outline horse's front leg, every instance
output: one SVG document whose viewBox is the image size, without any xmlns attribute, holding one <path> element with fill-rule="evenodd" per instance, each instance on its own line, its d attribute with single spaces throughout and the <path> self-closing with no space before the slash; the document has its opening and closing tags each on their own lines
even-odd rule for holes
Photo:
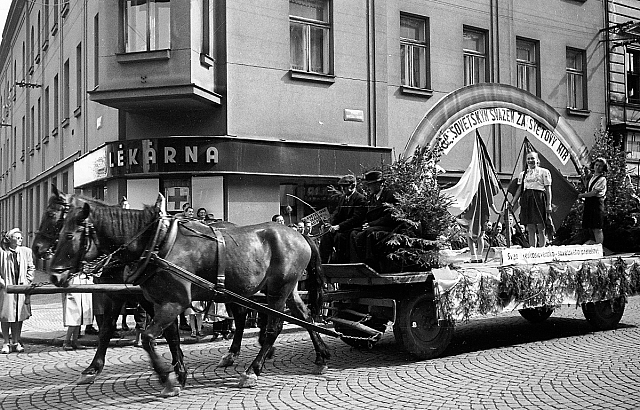
<svg viewBox="0 0 640 410">
<path fill-rule="evenodd" d="M 116 295 L 111 295 L 105 294 L 104 303 L 104 316 L 102 324 L 99 328 L 98 345 L 96 352 L 92 361 L 88 367 L 82 372 L 77 382 L 78 385 L 87 384 L 92 384 L 104 368 L 106 353 L 111 339 L 116 329 L 116 321 L 124 303 L 124 299 Z"/>
<path fill-rule="evenodd" d="M 154 304 L 154 316 L 149 326 L 142 333 L 142 344 L 144 349 L 149 355 L 152 366 L 164 388 L 160 395 L 164 397 L 176 396 L 180 394 L 181 389 L 176 376 L 172 371 L 171 367 L 166 364 L 157 353 L 155 347 L 155 339 L 161 335 L 165 329 L 174 323 L 178 314 L 185 309 L 177 303 L 166 303 L 162 305 Z"/>
<path fill-rule="evenodd" d="M 231 312 L 233 316 L 235 325 L 235 331 L 232 343 L 227 354 L 222 357 L 217 367 L 228 367 L 234 364 L 235 360 L 239 355 L 241 348 L 242 339 L 245 328 L 245 324 L 248 310 L 246 307 L 232 303 L 227 305 L 227 307 Z"/>
<path fill-rule="evenodd" d="M 163 335 L 168 344 L 172 357 L 173 369 L 179 382 L 181 387 L 184 388 L 187 376 L 187 370 L 184 361 L 184 356 L 180 346 L 180 338 L 177 317 L 173 323 L 164 329 Z M 138 301 L 149 316 L 154 317 L 154 307 L 152 303 L 148 301 L 143 297 L 139 297 Z"/>
</svg>

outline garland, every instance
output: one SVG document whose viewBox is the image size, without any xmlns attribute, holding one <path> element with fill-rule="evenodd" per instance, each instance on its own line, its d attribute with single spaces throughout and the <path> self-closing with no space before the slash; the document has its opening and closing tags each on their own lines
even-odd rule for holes
<svg viewBox="0 0 640 410">
<path fill-rule="evenodd" d="M 507 308 L 520 309 L 547 306 L 559 307 L 566 300 L 575 301 L 576 307 L 590 301 L 611 300 L 621 297 L 626 301 L 627 296 L 640 293 L 640 264 L 636 260 L 629 265 L 620 257 L 616 257 L 609 266 L 601 260 L 584 261 L 577 269 L 569 263 L 557 262 L 547 264 L 501 267 L 499 278 L 485 274 L 476 279 L 461 272 L 459 282 L 441 296 L 441 304 L 443 308 L 445 319 L 455 321 L 466 321 L 478 315 L 497 314 Z"/>
</svg>

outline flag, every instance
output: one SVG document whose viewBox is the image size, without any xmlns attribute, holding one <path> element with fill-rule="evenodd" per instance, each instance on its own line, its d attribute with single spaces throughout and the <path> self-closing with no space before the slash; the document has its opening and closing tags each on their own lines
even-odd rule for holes
<svg viewBox="0 0 640 410">
<path fill-rule="evenodd" d="M 542 154 L 538 152 L 540 162 L 539 166 L 550 170 L 552 181 L 551 189 L 552 193 L 552 208 L 551 221 L 555 227 L 560 227 L 570 211 L 578 196 L 578 192 L 570 182 L 561 174 L 559 170 L 548 161 Z M 513 197 L 519 187 L 517 183 L 517 177 L 510 184 L 507 190 Z M 535 150 L 530 142 L 525 137 L 524 144 L 525 148 L 524 153 L 525 157 L 530 152 L 535 152 Z M 526 170 L 526 163 L 523 168 Z"/>
<path fill-rule="evenodd" d="M 476 136 L 473 149 L 471 162 L 456 185 L 440 192 L 452 198 L 452 203 L 447 209 L 450 214 L 457 216 L 462 214 L 461 218 L 474 237 L 480 235 L 489 217 L 490 208 L 495 211 L 494 196 L 499 192 L 499 182 L 485 146 L 476 129 Z"/>
</svg>

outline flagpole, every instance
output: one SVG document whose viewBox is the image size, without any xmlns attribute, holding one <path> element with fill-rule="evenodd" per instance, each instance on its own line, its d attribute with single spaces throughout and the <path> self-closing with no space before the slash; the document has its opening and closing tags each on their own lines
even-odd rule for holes
<svg viewBox="0 0 640 410">
<path fill-rule="evenodd" d="M 516 227 L 519 233 L 522 233 L 519 226 L 519 222 L 513 211 L 512 206 L 511 202 L 507 199 L 507 193 L 502 185 L 502 183 L 498 183 L 498 185 L 505 198 L 505 202 L 503 205 L 503 211 L 505 203 L 509 203 L 511 206 L 507 207 L 508 210 L 514 218 L 514 220 L 517 224 Z M 478 132 L 476 132 L 476 137 L 481 145 L 482 149 L 482 155 L 487 157 L 487 151 L 486 146 L 483 141 Z M 496 179 L 500 182 L 500 180 L 493 164 L 490 158 L 485 158 L 488 162 L 489 167 L 493 173 Z M 487 246 L 487 251 L 485 255 L 485 263 L 488 258 L 488 254 L 491 246 Z M 511 234 L 509 230 L 508 235 L 508 245 L 511 246 L 510 239 Z M 524 142 L 517 157 L 519 158 L 521 153 L 524 146 Z M 528 240 L 523 233 L 523 238 L 528 245 Z M 507 227 L 509 228 L 509 225 L 507 221 Z M 514 170 L 515 173 L 515 167 Z M 513 173 L 512 176 L 513 179 Z"/>
</svg>

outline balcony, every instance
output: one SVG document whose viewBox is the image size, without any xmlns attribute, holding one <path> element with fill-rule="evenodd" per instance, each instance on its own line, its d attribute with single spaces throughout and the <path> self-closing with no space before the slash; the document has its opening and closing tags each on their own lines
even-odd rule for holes
<svg viewBox="0 0 640 410">
<path fill-rule="evenodd" d="M 106 74 L 100 76 L 100 84 L 93 91 L 89 91 L 90 99 L 107 106 L 131 112 L 155 110 L 178 110 L 187 111 L 208 109 L 221 105 L 221 96 L 214 91 L 214 65 L 202 65 L 199 58 L 192 58 L 190 53 L 180 50 L 157 50 L 148 52 L 120 53 L 105 57 L 100 62 L 100 72 Z"/>
</svg>

